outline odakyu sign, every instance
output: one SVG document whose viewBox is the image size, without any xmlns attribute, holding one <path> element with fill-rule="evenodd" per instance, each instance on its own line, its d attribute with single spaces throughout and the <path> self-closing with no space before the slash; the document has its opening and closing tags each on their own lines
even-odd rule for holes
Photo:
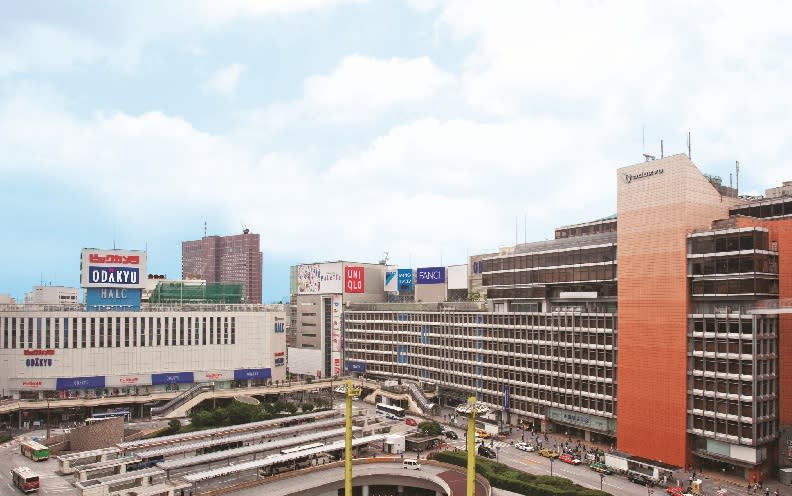
<svg viewBox="0 0 792 496">
<path fill-rule="evenodd" d="M 170 372 L 168 373 L 162 373 L 152 374 L 152 385 L 175 384 L 190 384 L 195 382 L 193 372 Z"/>
<path fill-rule="evenodd" d="M 105 380 L 105 376 L 90 376 L 86 377 L 76 377 L 56 378 L 56 390 L 66 390 L 89 389 L 97 389 L 104 388 L 106 384 Z"/>
<path fill-rule="evenodd" d="M 146 251 L 115 250 L 83 249 L 81 259 L 81 286 L 85 288 L 99 287 L 110 288 L 135 288 L 142 289 L 145 285 L 143 278 L 146 272 Z"/>
<path fill-rule="evenodd" d="M 234 380 L 246 380 L 267 379 L 271 378 L 271 369 L 267 368 L 259 368 L 257 369 L 238 369 L 234 370 Z"/>
</svg>

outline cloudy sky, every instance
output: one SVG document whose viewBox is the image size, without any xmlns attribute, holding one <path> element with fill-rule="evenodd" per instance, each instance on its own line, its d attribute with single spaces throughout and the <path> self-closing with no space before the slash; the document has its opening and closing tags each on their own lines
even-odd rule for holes
<svg viewBox="0 0 792 496">
<path fill-rule="evenodd" d="M 554 227 L 600 218 L 615 213 L 616 168 L 641 161 L 643 151 L 658 155 L 661 138 L 667 155 L 685 152 L 688 130 L 692 133 L 693 161 L 704 171 L 728 179 L 736 160 L 741 162 L 740 192 L 759 193 L 792 178 L 790 127 L 792 64 L 792 7 L 787 2 L 559 2 L 499 1 L 191 0 L 162 2 L 26 1 L 0 0 L 0 208 L 2 212 L 0 292 L 19 297 L 39 283 L 78 286 L 81 247 L 149 249 L 149 271 L 180 277 L 181 241 L 212 235 L 236 234 L 245 226 L 261 234 L 264 257 L 264 299 L 271 302 L 288 296 L 288 265 L 338 259 L 376 263 L 386 251 L 399 267 L 466 263 L 466 257 L 520 241 L 552 238 Z"/>
</svg>

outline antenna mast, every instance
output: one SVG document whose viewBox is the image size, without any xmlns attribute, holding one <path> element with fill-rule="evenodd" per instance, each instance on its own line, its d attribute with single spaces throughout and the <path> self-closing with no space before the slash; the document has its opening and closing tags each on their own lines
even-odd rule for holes
<svg viewBox="0 0 792 496">
<path fill-rule="evenodd" d="M 736 161 L 736 191 L 739 196 L 739 172 L 740 168 L 739 161 Z"/>
<path fill-rule="evenodd" d="M 204 223 L 204 237 L 208 236 L 207 235 L 207 222 L 205 218 Z"/>
<path fill-rule="evenodd" d="M 664 158 L 664 150 L 663 145 L 663 141 L 661 138 L 660 143 L 660 151 L 661 159 Z"/>
<path fill-rule="evenodd" d="M 692 133 L 688 132 L 688 155 L 690 160 L 692 160 L 691 149 L 691 134 Z"/>
</svg>

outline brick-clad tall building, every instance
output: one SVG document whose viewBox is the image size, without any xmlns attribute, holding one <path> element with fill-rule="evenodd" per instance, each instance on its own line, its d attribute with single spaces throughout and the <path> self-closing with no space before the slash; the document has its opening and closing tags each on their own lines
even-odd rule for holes
<svg viewBox="0 0 792 496">
<path fill-rule="evenodd" d="M 260 235 L 251 233 L 246 229 L 242 234 L 229 236 L 206 236 L 199 240 L 182 242 L 182 279 L 203 279 L 210 283 L 241 283 L 247 303 L 258 304 L 262 303 L 262 274 L 263 256 L 260 250 Z"/>
</svg>

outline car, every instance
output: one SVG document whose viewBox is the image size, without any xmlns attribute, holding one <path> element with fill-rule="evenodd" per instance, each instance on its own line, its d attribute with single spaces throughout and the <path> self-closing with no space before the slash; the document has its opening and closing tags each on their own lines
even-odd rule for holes
<svg viewBox="0 0 792 496">
<path fill-rule="evenodd" d="M 559 456 L 559 460 L 565 463 L 576 465 L 580 464 L 581 462 L 579 459 L 569 454 L 563 454 Z"/>
<path fill-rule="evenodd" d="M 537 453 L 541 456 L 554 459 L 559 457 L 561 455 L 555 451 L 548 449 L 544 448 L 540 450 Z"/>
<path fill-rule="evenodd" d="M 444 434 L 446 438 L 456 440 L 458 439 L 458 435 L 457 434 L 455 431 L 448 430 L 443 433 Z"/>
<path fill-rule="evenodd" d="M 653 485 L 652 479 L 646 475 L 631 471 L 627 475 L 627 479 L 632 482 L 640 485 L 649 486 Z"/>
<path fill-rule="evenodd" d="M 408 417 L 406 418 L 405 419 L 405 424 L 409 426 L 417 426 L 417 422 L 415 419 Z"/>
<path fill-rule="evenodd" d="M 684 494 L 686 491 L 686 489 L 682 487 L 676 486 L 671 486 L 666 488 L 666 493 L 670 494 L 668 495 L 676 496 Z"/>
<path fill-rule="evenodd" d="M 612 475 L 613 473 L 613 469 L 603 463 L 597 462 L 590 464 L 590 468 L 596 472 L 601 473 L 607 475 Z"/>
<path fill-rule="evenodd" d="M 535 451 L 535 447 L 533 445 L 523 442 L 518 442 L 513 446 L 517 449 L 522 451 L 531 452 Z"/>
<path fill-rule="evenodd" d="M 492 448 L 484 446 L 485 445 L 480 445 L 478 448 L 478 455 L 483 456 L 489 458 L 496 458 L 497 454 Z"/>
</svg>

